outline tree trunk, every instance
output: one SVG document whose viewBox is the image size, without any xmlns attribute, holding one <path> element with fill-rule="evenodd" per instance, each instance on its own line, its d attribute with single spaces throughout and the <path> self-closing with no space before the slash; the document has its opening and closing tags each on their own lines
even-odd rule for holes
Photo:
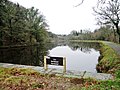
<svg viewBox="0 0 120 90">
<path fill-rule="evenodd" d="M 118 24 L 114 25 L 116 26 L 116 30 L 119 38 L 119 44 L 120 42 L 120 32 Z"/>
<path fill-rule="evenodd" d="M 3 46 L 3 40 L 2 42 L 3 38 L 3 34 L 1 30 L 0 35 L 0 46 Z"/>
<path fill-rule="evenodd" d="M 32 44 L 32 35 L 30 35 L 30 44 Z"/>
<path fill-rule="evenodd" d="M 38 42 L 38 36 L 36 32 L 35 39 L 36 37 L 36 42 Z"/>
<path fill-rule="evenodd" d="M 13 32 L 12 27 L 12 23 L 11 19 L 9 19 L 9 23 L 10 33 L 10 43 L 8 44 L 12 45 L 13 43 L 12 44 L 13 38 Z"/>
<path fill-rule="evenodd" d="M 114 37 L 113 41 L 116 43 L 117 43 L 116 32 L 114 28 L 113 27 Z"/>
</svg>

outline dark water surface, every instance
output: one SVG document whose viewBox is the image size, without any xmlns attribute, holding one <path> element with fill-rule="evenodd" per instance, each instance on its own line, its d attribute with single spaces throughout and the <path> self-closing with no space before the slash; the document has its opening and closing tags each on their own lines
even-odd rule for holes
<svg viewBox="0 0 120 90">
<path fill-rule="evenodd" d="M 34 46 L 26 47 L 16 48 L 0 49 L 0 62 L 3 63 L 11 63 L 15 64 L 30 65 L 39 66 L 43 66 L 44 60 L 43 62 L 43 57 L 47 55 L 54 56 L 63 56 L 67 58 L 66 64 L 67 66 L 67 70 L 71 70 L 82 71 L 96 72 L 96 65 L 98 62 L 98 57 L 100 56 L 99 49 L 99 44 L 97 43 L 90 43 L 83 42 L 75 43 L 71 42 L 73 43 L 68 42 L 70 43 L 65 44 L 67 43 L 62 43 L 52 44 L 48 43 L 47 46 Z M 54 68 L 52 67 L 59 68 L 64 68 L 60 66 L 55 66 L 49 65 L 49 67 Z"/>
</svg>

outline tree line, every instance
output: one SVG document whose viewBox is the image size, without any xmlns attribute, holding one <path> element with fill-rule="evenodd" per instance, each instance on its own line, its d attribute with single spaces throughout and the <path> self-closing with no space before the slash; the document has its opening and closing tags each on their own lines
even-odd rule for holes
<svg viewBox="0 0 120 90">
<path fill-rule="evenodd" d="M 119 43 L 119 35 L 115 32 L 114 27 L 112 27 L 108 25 L 104 26 L 102 26 L 99 28 L 95 30 L 94 31 L 94 32 L 89 31 L 91 30 L 84 30 L 76 31 L 77 30 L 70 31 L 72 32 L 68 35 L 68 39 L 71 40 L 99 40 L 110 41 L 114 42 Z"/>
<path fill-rule="evenodd" d="M 45 43 L 47 39 L 47 31 L 48 25 L 44 15 L 41 14 L 38 9 L 33 8 L 35 7 L 27 8 L 26 8 L 22 6 L 17 3 L 14 3 L 10 1 L 6 0 L 0 0 L 0 46 L 18 45 L 26 45 L 41 44 Z"/>
</svg>

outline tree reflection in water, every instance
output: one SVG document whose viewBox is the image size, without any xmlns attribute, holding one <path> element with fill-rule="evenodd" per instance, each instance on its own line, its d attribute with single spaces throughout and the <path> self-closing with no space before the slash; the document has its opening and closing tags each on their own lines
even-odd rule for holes
<svg viewBox="0 0 120 90">
<path fill-rule="evenodd" d="M 91 48 L 93 48 L 98 51 L 100 47 L 99 43 L 93 42 L 74 42 L 76 43 L 72 42 L 69 42 L 68 45 L 73 51 L 78 50 L 79 50 L 85 53 L 91 53 Z"/>
<path fill-rule="evenodd" d="M 91 52 L 91 48 L 93 48 L 98 51 L 99 47 L 99 44 L 98 43 L 88 42 L 78 42 L 80 43 L 76 42 L 77 43 L 69 42 L 59 42 L 55 43 L 48 43 L 45 45 L 41 45 L 24 47 L 14 48 L 0 49 L 0 62 L 3 63 L 11 63 L 15 64 L 30 65 L 39 66 L 43 66 L 43 61 L 44 56 L 49 55 L 49 50 L 50 50 L 58 46 L 68 46 L 73 50 L 79 50 L 85 53 L 89 53 Z"/>
<path fill-rule="evenodd" d="M 45 54 L 46 56 L 48 52 L 47 51 L 45 47 L 43 46 L 27 46 L 29 47 L 24 47 L 14 48 L 0 49 L 0 62 L 3 63 L 10 63 L 17 64 L 28 65 L 43 66 L 43 58 Z"/>
<path fill-rule="evenodd" d="M 68 42 L 65 44 L 66 43 L 62 44 L 62 43 L 58 45 L 59 46 L 52 48 L 54 49 L 49 50 L 49 55 L 52 56 L 63 56 L 67 58 L 66 67 L 67 65 L 66 69 L 68 70 L 83 71 L 93 72 L 97 72 L 96 70 L 96 66 L 98 63 L 98 59 L 100 55 L 99 51 L 100 47 L 99 43 L 91 42 Z M 49 66 L 52 68 L 54 68 L 54 66 Z M 59 68 L 58 66 L 57 68 Z"/>
</svg>

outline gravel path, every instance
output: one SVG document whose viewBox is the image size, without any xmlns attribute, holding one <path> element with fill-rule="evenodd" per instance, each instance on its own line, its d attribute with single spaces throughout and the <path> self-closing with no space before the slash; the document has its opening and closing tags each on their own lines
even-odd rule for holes
<svg viewBox="0 0 120 90">
<path fill-rule="evenodd" d="M 120 44 L 118 44 L 111 42 L 104 41 L 104 43 L 108 45 L 115 50 L 118 55 L 120 55 Z"/>
</svg>

